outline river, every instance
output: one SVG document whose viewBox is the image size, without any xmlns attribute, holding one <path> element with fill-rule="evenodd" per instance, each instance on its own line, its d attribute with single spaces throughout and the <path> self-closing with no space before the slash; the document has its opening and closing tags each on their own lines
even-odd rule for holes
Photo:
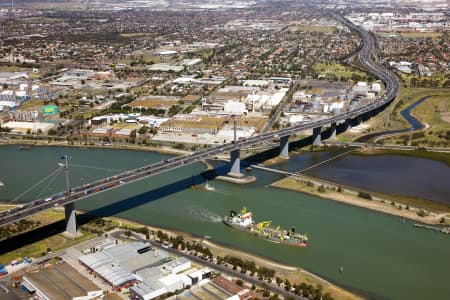
<svg viewBox="0 0 450 300">
<path fill-rule="evenodd" d="M 204 168 L 201 163 L 188 166 L 85 199 L 76 204 L 78 208 L 104 215 L 113 215 L 143 223 L 185 231 L 199 236 L 210 235 L 213 241 L 228 245 L 285 263 L 303 267 L 323 277 L 376 299 L 445 299 L 450 293 L 448 279 L 450 275 L 450 240 L 448 236 L 414 228 L 411 222 L 402 223 L 399 218 L 295 192 L 264 187 L 283 176 L 254 170 L 250 173 L 258 178 L 256 183 L 245 186 L 234 185 L 215 180 L 208 182 L 216 188 L 214 192 L 186 188 L 189 184 L 201 181 L 199 174 Z M 167 156 L 154 153 L 110 150 L 41 147 L 20 151 L 17 146 L 0 146 L 0 180 L 6 184 L 0 191 L 0 199 L 12 199 L 57 168 L 57 162 L 61 154 L 68 154 L 70 158 L 72 184 L 81 183 L 162 159 Z M 270 243 L 229 228 L 221 224 L 221 218 L 231 210 L 238 210 L 244 206 L 252 210 L 257 220 L 271 220 L 285 228 L 295 225 L 298 231 L 309 233 L 310 245 L 304 249 L 294 248 Z M 328 153 L 306 153 L 289 160 L 289 168 L 297 170 L 333 155 Z M 64 189 L 64 176 L 59 176 L 42 194 Z M 30 199 L 40 191 L 37 190 L 24 197 Z M 423 171 L 411 168 L 411 172 L 419 174 Z M 407 157 L 411 163 L 416 159 Z M 341 265 L 345 271 L 339 272 Z M 218 169 L 223 164 L 217 163 Z"/>
<path fill-rule="evenodd" d="M 356 139 L 355 142 L 368 142 L 378 137 L 409 132 L 417 130 L 424 128 L 424 126 L 415 116 L 411 115 L 411 111 L 430 97 L 431 96 L 426 96 L 419 99 L 401 111 L 400 110 L 400 115 L 410 124 L 410 128 L 391 130 L 366 134 Z"/>
</svg>

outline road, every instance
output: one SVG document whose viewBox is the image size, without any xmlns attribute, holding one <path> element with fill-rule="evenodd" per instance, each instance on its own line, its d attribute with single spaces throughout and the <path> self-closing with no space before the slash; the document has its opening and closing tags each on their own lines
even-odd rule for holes
<svg viewBox="0 0 450 300">
<path fill-rule="evenodd" d="M 215 156 L 221 153 L 250 147 L 277 138 L 293 135 L 297 132 L 344 122 L 349 119 L 353 119 L 386 106 L 396 97 L 399 89 L 399 84 L 395 75 L 379 63 L 379 57 L 373 53 L 373 48 L 376 44 L 373 36 L 363 29 L 355 25 L 335 12 L 327 12 L 334 18 L 359 34 L 363 39 L 363 45 L 358 54 L 358 58 L 363 66 L 374 75 L 385 83 L 385 92 L 378 101 L 370 104 L 338 115 L 323 119 L 297 125 L 275 131 L 265 133 L 242 140 L 221 145 L 165 160 L 89 183 L 84 185 L 71 188 L 70 193 L 68 191 L 52 195 L 51 197 L 36 200 L 6 211 L 0 212 L 0 226 L 6 225 L 53 207 L 75 202 L 90 196 L 122 186 L 130 183 L 197 162 L 204 159 Z M 371 58 L 375 56 L 375 62 Z"/>
</svg>

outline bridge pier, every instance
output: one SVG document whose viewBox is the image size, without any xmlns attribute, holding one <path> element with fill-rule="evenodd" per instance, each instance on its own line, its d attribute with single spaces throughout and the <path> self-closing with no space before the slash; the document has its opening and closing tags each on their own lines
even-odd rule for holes
<svg viewBox="0 0 450 300">
<path fill-rule="evenodd" d="M 228 175 L 234 177 L 242 177 L 243 175 L 240 171 L 240 151 L 239 149 L 235 149 L 230 152 L 230 163 L 231 167 L 229 172 Z"/>
<path fill-rule="evenodd" d="M 349 118 L 350 119 L 346 119 L 344 124 L 344 128 L 345 130 L 343 131 L 347 131 L 350 130 L 352 126 L 351 124 L 352 120 Z"/>
<path fill-rule="evenodd" d="M 289 159 L 289 153 L 288 155 L 289 147 L 289 141 L 288 141 L 290 136 L 289 135 L 287 136 L 282 136 L 280 139 L 280 152 L 279 157 L 283 158 L 284 159 Z"/>
<path fill-rule="evenodd" d="M 336 130 L 337 126 L 336 122 L 332 122 L 334 123 L 331 123 L 330 128 L 330 138 L 331 140 L 335 140 L 336 138 Z"/>
<path fill-rule="evenodd" d="M 312 145 L 315 146 L 320 146 L 322 145 L 321 138 L 321 126 L 318 127 L 314 128 L 313 129 L 313 133 L 312 137 L 313 141 Z"/>
<path fill-rule="evenodd" d="M 77 232 L 76 214 L 75 209 L 75 203 L 73 202 L 64 205 L 65 215 L 65 221 L 66 231 L 69 235 L 74 236 L 76 236 Z"/>
</svg>

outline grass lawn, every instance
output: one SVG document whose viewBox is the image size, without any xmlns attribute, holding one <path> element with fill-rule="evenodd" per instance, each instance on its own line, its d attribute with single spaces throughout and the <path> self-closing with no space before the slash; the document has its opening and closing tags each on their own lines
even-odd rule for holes
<svg viewBox="0 0 450 300">
<path fill-rule="evenodd" d="M 13 260 L 19 257 L 40 257 L 43 253 L 47 253 L 47 248 L 49 248 L 53 251 L 57 251 L 74 245 L 84 240 L 89 239 L 97 235 L 83 232 L 81 237 L 74 239 L 69 238 L 61 234 L 56 234 L 45 239 L 25 246 L 10 252 L 0 255 L 0 263 L 5 264 L 9 264 L 11 260 Z M 43 225 L 49 224 L 60 220 L 64 218 L 64 211 L 57 209 L 50 209 L 42 212 L 29 218 L 31 220 L 37 222 L 39 221 Z M 0 209 L 8 207 L 7 205 L 0 205 Z"/>
<path fill-rule="evenodd" d="M 313 71 L 318 74 L 327 76 L 332 75 L 336 76 L 338 78 L 342 77 L 350 79 L 353 74 L 358 75 L 362 78 L 366 78 L 366 74 L 364 73 L 348 67 L 338 64 L 316 63 L 313 67 Z"/>
<path fill-rule="evenodd" d="M 62 234 L 57 234 L 45 239 L 4 254 L 0 255 L 0 263 L 4 264 L 8 264 L 13 260 L 17 258 L 23 257 L 36 258 L 41 256 L 47 254 L 47 249 L 50 248 L 52 252 L 56 251 L 73 246 L 81 242 L 92 238 L 96 236 L 96 235 L 89 233 L 83 233 L 82 236 L 74 239 L 67 237 Z"/>
</svg>

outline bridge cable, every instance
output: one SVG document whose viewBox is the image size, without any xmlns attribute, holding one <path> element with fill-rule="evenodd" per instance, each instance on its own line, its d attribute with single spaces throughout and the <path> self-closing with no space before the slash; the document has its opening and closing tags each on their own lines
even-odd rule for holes
<svg viewBox="0 0 450 300">
<path fill-rule="evenodd" d="M 74 167 L 83 168 L 91 169 L 103 171 L 114 172 L 123 172 L 123 170 L 110 168 L 106 168 L 93 166 L 85 165 L 74 164 L 70 164 L 70 167 Z"/>
<path fill-rule="evenodd" d="M 63 170 L 63 168 L 59 169 L 59 172 L 58 172 L 54 175 L 52 179 L 50 179 L 48 183 L 39 193 L 36 197 L 36 199 L 39 199 L 40 197 L 49 187 L 61 173 Z"/>
<path fill-rule="evenodd" d="M 45 177 L 41 180 L 28 189 L 23 192 L 7 203 L 10 204 L 15 202 L 21 198 L 21 197 L 29 192 L 51 177 L 61 169 L 61 167 L 58 167 L 58 168 Z"/>
</svg>

